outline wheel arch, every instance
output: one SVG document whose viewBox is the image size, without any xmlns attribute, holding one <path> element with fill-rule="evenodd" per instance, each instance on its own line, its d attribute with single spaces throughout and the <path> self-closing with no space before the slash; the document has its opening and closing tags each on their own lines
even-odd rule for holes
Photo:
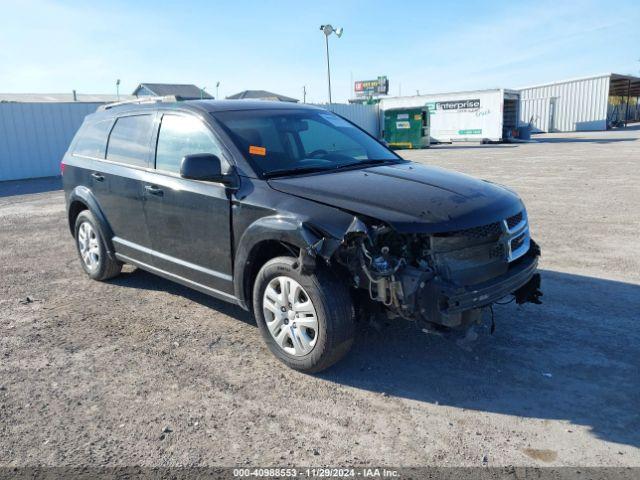
<svg viewBox="0 0 640 480">
<path fill-rule="evenodd" d="M 84 210 L 89 210 L 94 216 L 99 223 L 104 237 L 103 239 L 107 248 L 109 254 L 113 254 L 114 250 L 112 240 L 113 236 L 113 232 L 93 193 L 86 187 L 82 186 L 78 186 L 69 194 L 67 211 L 68 215 L 68 222 L 71 233 L 75 237 L 75 222 L 78 215 Z"/>
<path fill-rule="evenodd" d="M 278 256 L 289 256 L 301 258 L 305 265 L 315 265 L 316 250 L 315 246 L 324 239 L 311 227 L 296 219 L 271 216 L 258 219 L 246 229 L 238 243 L 234 265 L 234 289 L 241 306 L 247 310 L 251 310 L 253 281 L 259 270 L 267 261 Z"/>
</svg>

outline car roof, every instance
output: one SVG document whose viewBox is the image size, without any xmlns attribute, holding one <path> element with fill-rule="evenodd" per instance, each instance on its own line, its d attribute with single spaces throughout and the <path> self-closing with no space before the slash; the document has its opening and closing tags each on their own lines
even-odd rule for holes
<svg viewBox="0 0 640 480">
<path fill-rule="evenodd" d="M 125 114 L 163 109 L 189 110 L 204 113 L 228 111 L 271 110 L 321 110 L 321 108 L 311 105 L 301 104 L 297 104 L 289 102 L 258 100 L 192 100 L 170 101 L 163 100 L 154 102 L 151 98 L 148 103 L 125 102 L 121 104 L 106 105 L 91 116 L 96 119 L 106 119 Z"/>
<path fill-rule="evenodd" d="M 303 109 L 308 110 L 316 110 L 321 109 L 316 106 L 305 104 L 300 104 L 289 102 L 262 100 L 237 99 L 235 100 L 199 100 L 192 102 L 210 112 L 221 111 L 258 110 L 270 110 L 275 109 L 282 110 L 286 109 L 299 110 Z"/>
</svg>

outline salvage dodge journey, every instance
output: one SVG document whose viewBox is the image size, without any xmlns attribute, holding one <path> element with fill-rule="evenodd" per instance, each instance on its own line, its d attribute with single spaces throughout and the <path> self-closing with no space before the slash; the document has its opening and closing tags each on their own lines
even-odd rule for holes
<svg viewBox="0 0 640 480">
<path fill-rule="evenodd" d="M 357 322 L 382 316 L 393 321 L 409 320 L 428 332 L 463 331 L 481 320 L 483 310 L 507 296 L 519 303 L 539 303 L 540 276 L 536 272 L 540 249 L 530 237 L 527 213 L 522 201 L 511 189 L 465 175 L 404 160 L 378 140 L 344 118 L 318 107 L 266 101 L 180 101 L 176 98 L 161 97 L 103 106 L 84 120 L 61 164 L 69 223 L 84 271 L 93 279 L 106 280 L 120 274 L 123 264 L 130 264 L 252 311 L 266 344 L 275 356 L 293 369 L 318 373 L 343 357 L 351 347 Z"/>
</svg>

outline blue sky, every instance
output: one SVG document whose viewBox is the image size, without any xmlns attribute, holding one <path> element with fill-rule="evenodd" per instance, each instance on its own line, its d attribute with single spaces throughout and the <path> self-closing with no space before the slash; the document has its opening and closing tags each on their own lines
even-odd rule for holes
<svg viewBox="0 0 640 480">
<path fill-rule="evenodd" d="M 0 39 L 0 92 L 54 92 L 115 93 L 115 79 L 121 78 L 121 92 L 129 93 L 141 82 L 194 83 L 215 94 L 215 82 L 220 81 L 220 97 L 246 89 L 265 89 L 302 99 L 302 85 L 307 85 L 307 101 L 322 102 L 327 98 L 324 38 L 318 27 L 325 22 L 345 28 L 343 38 L 330 38 L 333 93 L 334 101 L 345 101 L 352 93 L 352 80 L 368 79 L 387 74 L 392 95 L 438 92 L 499 87 L 513 87 L 606 72 L 640 74 L 640 2 L 633 0 L 567 2 L 558 0 L 551 2 L 395 1 L 257 1 L 239 0 L 224 2 L 202 1 L 167 2 L 142 0 L 94 2 L 88 1 L 0 0 L 2 19 Z"/>
</svg>

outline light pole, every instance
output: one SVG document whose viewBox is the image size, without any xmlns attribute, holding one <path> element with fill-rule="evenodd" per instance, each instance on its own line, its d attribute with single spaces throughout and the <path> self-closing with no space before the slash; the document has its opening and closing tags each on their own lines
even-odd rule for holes
<svg viewBox="0 0 640 480">
<path fill-rule="evenodd" d="M 219 91 L 220 81 L 217 81 L 216 86 L 216 97 L 215 97 L 217 101 L 219 98 Z"/>
<path fill-rule="evenodd" d="M 332 104 L 331 91 L 330 61 L 328 39 L 331 34 L 335 33 L 339 39 L 343 32 L 343 28 L 339 28 L 335 29 L 331 24 L 320 25 L 320 30 L 324 32 L 326 44 L 327 67 L 328 85 L 328 90 L 329 104 Z"/>
<path fill-rule="evenodd" d="M 120 100 L 119 91 L 120 79 L 117 79 L 116 82 L 116 88 L 117 98 L 118 102 Z"/>
</svg>

